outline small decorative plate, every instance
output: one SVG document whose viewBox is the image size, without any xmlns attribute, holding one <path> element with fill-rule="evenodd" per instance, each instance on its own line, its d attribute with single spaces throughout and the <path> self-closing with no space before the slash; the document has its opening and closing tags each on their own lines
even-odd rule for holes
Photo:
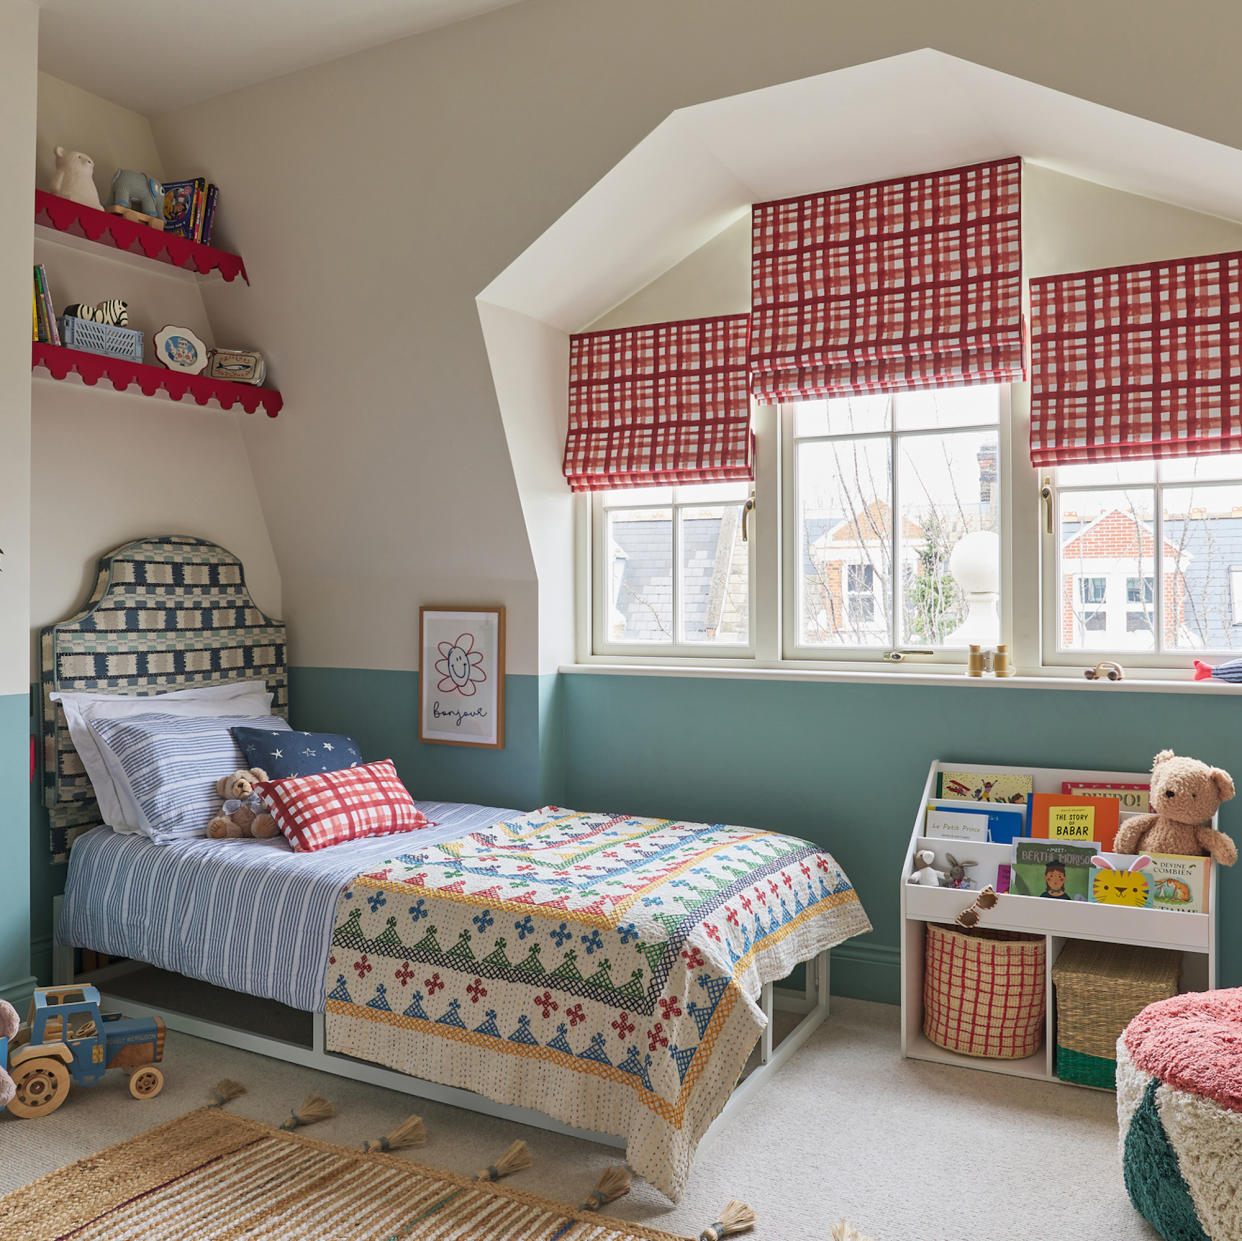
<svg viewBox="0 0 1242 1241">
<path fill-rule="evenodd" d="M 156 355 L 160 363 L 169 369 L 187 374 L 198 374 L 206 369 L 209 359 L 209 350 L 196 334 L 187 328 L 167 324 L 154 337 Z"/>
</svg>

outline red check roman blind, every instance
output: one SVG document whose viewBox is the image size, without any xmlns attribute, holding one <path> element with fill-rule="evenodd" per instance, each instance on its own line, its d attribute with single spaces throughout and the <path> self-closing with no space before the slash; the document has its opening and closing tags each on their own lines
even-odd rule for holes
<svg viewBox="0 0 1242 1241">
<path fill-rule="evenodd" d="M 1036 466 L 1095 461 L 1205 455 L 1242 450 L 1242 252 L 1046 277 L 1031 281 L 1032 361 L 1030 456 Z"/>
<path fill-rule="evenodd" d="M 753 479 L 753 457 L 747 367 L 748 315 L 735 315 L 578 334 L 571 337 L 568 432 L 562 471 L 574 491 L 683 483 Z"/>
<path fill-rule="evenodd" d="M 1022 318 L 1021 159 L 1010 159 L 756 205 L 752 213 L 752 325 L 750 355 L 752 393 L 765 403 L 859 393 L 1018 380 L 1025 377 L 1025 345 Z"/>
</svg>

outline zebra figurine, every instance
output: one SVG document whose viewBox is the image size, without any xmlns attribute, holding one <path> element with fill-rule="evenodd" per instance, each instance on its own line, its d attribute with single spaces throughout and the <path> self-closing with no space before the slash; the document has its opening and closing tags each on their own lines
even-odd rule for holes
<svg viewBox="0 0 1242 1241">
<path fill-rule="evenodd" d="M 72 317 L 120 327 L 128 327 L 128 303 L 118 299 L 111 299 L 100 302 L 95 306 L 80 304 L 73 304 L 66 306 L 63 313 L 65 317 Z"/>
</svg>

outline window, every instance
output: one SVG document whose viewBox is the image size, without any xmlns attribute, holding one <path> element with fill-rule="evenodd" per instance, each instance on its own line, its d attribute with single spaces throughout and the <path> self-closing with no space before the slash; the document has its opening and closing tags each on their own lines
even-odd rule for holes
<svg viewBox="0 0 1242 1241">
<path fill-rule="evenodd" d="M 593 518 L 593 560 L 596 565 L 593 618 L 596 651 L 632 648 L 655 654 L 747 654 L 750 650 L 751 614 L 751 545 L 742 539 L 743 507 L 750 485 L 729 483 L 679 487 L 649 488 L 596 493 Z"/>
<path fill-rule="evenodd" d="M 949 569 L 949 558 L 964 534 L 1001 531 L 1002 388 L 980 386 L 804 403 L 757 411 L 760 471 L 754 489 L 756 518 L 744 512 L 750 486 L 732 483 L 599 492 L 589 500 L 592 575 L 590 629 L 594 654 L 747 660 L 878 660 L 896 647 L 913 647 L 960 664 L 967 642 L 958 631 L 968 611 L 966 594 Z M 995 618 L 999 557 L 995 544 L 985 544 L 985 594 Z"/>
<path fill-rule="evenodd" d="M 1052 663 L 1081 662 L 1080 652 L 1115 653 L 1143 666 L 1186 666 L 1188 653 L 1242 651 L 1242 494 L 1242 454 L 1216 456 L 1059 467 L 1052 475 L 1057 512 L 1045 574 L 1044 629 L 1046 659 Z"/>
</svg>

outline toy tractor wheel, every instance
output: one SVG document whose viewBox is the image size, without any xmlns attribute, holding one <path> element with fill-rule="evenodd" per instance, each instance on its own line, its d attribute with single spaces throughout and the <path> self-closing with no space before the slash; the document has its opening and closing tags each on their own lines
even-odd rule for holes
<svg viewBox="0 0 1242 1241">
<path fill-rule="evenodd" d="M 143 1101 L 156 1097 L 162 1090 L 164 1083 L 164 1076 L 160 1069 L 150 1066 L 145 1066 L 134 1070 L 129 1079 L 129 1090 L 133 1098 Z"/>
<path fill-rule="evenodd" d="M 70 1076 L 67 1068 L 61 1061 L 50 1058 L 40 1058 L 24 1062 L 15 1068 L 12 1074 L 17 1093 L 9 1105 L 9 1110 L 20 1119 L 35 1118 L 49 1115 L 57 1110 L 65 1100 L 70 1086 Z"/>
</svg>

